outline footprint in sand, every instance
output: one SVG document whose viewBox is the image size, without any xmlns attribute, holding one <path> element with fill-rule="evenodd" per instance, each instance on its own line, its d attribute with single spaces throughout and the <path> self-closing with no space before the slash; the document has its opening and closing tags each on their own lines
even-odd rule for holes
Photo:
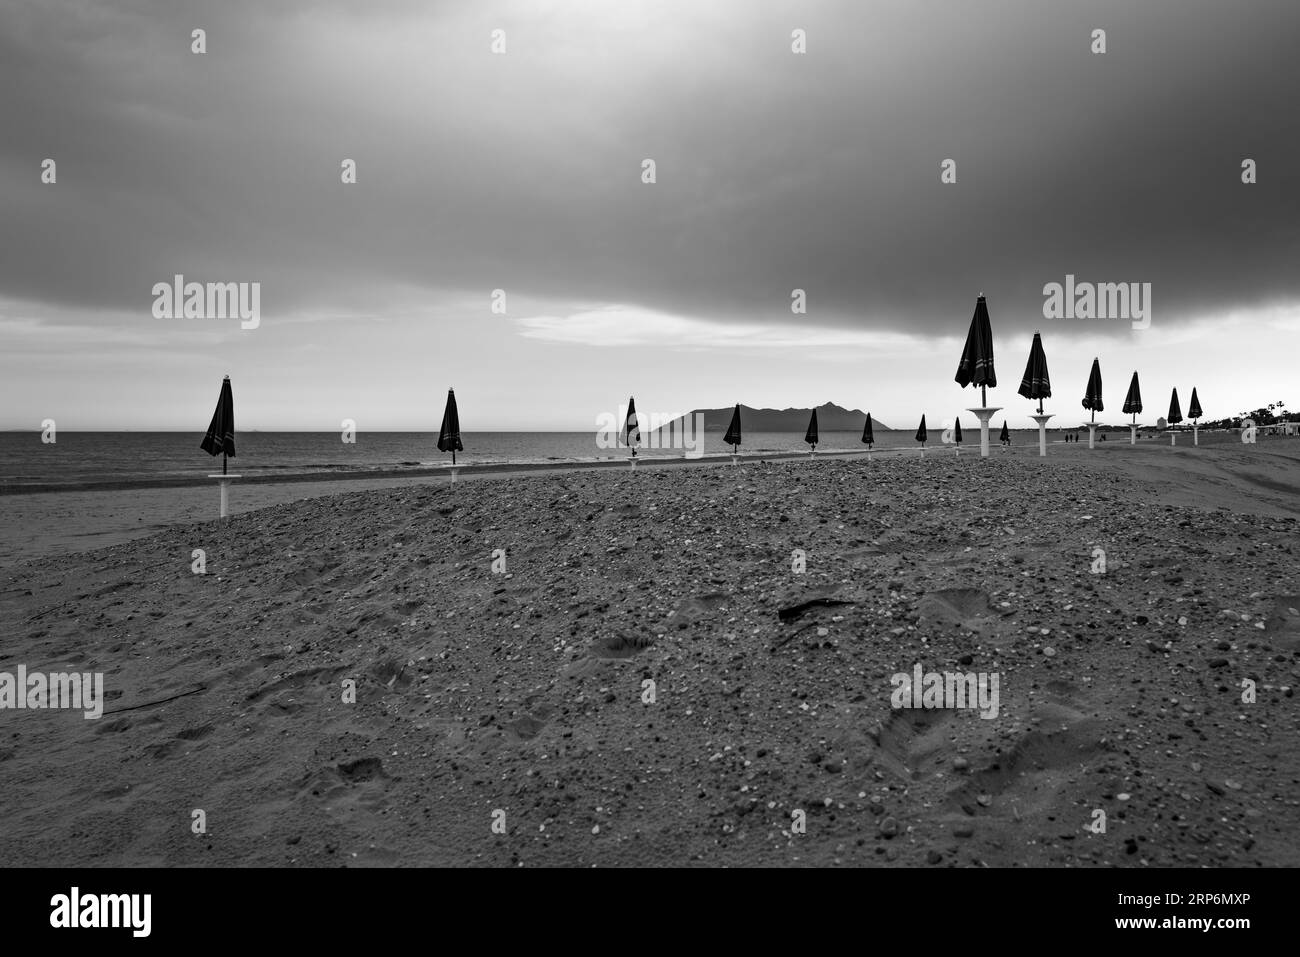
<svg viewBox="0 0 1300 957">
<path fill-rule="evenodd" d="M 1101 743 L 1104 733 L 1101 720 L 1088 712 L 1072 684 L 1055 680 L 1047 685 L 1045 697 L 1033 708 L 1031 729 L 1020 732 L 1012 743 L 966 777 L 947 795 L 948 821 L 955 824 L 981 818 L 981 829 L 1011 839 L 1012 832 L 1022 829 L 1025 819 L 1069 821 L 1078 816 L 1076 805 L 1079 794 L 1090 790 L 1082 785 L 1107 748 Z"/>
<path fill-rule="evenodd" d="M 957 624 L 968 630 L 981 631 L 999 617 L 998 613 L 990 604 L 988 594 L 979 588 L 953 588 L 927 592 L 920 601 L 918 613 L 922 623 Z"/>
<path fill-rule="evenodd" d="M 330 814 L 345 815 L 356 810 L 371 812 L 387 805 L 387 791 L 394 779 L 388 775 L 380 758 L 367 756 L 320 769 L 305 776 L 299 786 L 297 799 L 323 803 Z"/>
<path fill-rule="evenodd" d="M 924 768 L 943 763 L 949 749 L 947 725 L 953 720 L 954 712 L 943 709 L 900 709 L 894 711 L 873 737 L 878 749 L 875 758 L 884 767 L 900 779 L 906 781 L 918 779 Z"/>
</svg>

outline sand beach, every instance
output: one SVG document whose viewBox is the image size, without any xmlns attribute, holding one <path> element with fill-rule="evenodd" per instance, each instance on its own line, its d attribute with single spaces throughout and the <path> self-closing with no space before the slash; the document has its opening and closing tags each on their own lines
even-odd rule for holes
<svg viewBox="0 0 1300 957">
<path fill-rule="evenodd" d="M 144 492 L 204 495 L 192 519 L 79 552 L 75 540 L 12 558 L 0 573 L 0 608 L 8 625 L 0 670 L 103 672 L 106 704 L 99 720 L 62 710 L 7 711 L 0 748 L 1 865 L 335 865 L 1288 866 L 1300 864 L 1296 686 L 1300 669 L 1300 449 L 1292 442 L 1188 446 L 1115 443 L 956 456 L 948 448 L 907 455 L 519 473 L 491 482 L 418 479 L 276 503 L 219 522 L 198 519 L 212 489 Z M 891 677 L 916 669 L 999 676 L 996 718 L 971 710 L 893 708 Z M 5 498 L 17 511 L 88 507 L 69 494 Z M 205 574 L 193 572 L 195 548 L 205 552 Z"/>
</svg>

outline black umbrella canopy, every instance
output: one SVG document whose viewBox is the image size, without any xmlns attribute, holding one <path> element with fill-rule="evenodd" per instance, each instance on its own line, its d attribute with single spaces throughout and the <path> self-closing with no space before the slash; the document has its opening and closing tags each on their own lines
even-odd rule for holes
<svg viewBox="0 0 1300 957">
<path fill-rule="evenodd" d="M 818 442 L 818 430 L 817 411 L 813 408 L 804 441 L 814 447 Z"/>
<path fill-rule="evenodd" d="M 1098 358 L 1094 358 L 1085 395 L 1082 401 L 1083 408 L 1091 410 L 1095 422 L 1095 413 L 1105 409 L 1102 400 L 1102 380 Z"/>
<path fill-rule="evenodd" d="M 448 396 L 438 442 L 437 447 L 439 451 L 446 452 L 450 451 L 453 456 L 453 464 L 455 464 L 455 453 L 463 450 L 457 404 L 453 389 L 449 389 Z"/>
<path fill-rule="evenodd" d="M 866 419 L 861 441 L 871 447 L 874 443 L 873 426 L 871 414 L 868 413 Z"/>
<path fill-rule="evenodd" d="M 639 425 L 636 414 L 634 397 L 630 397 L 628 405 L 624 431 L 624 439 L 627 446 L 633 449 L 633 455 L 635 455 L 635 447 L 640 441 Z"/>
<path fill-rule="evenodd" d="M 1000 442 L 1009 442 L 1010 438 L 1008 425 L 1005 420 L 1000 433 Z"/>
<path fill-rule="evenodd" d="M 1171 401 L 1167 418 L 1167 422 L 1171 425 L 1181 423 L 1183 418 L 1176 388 L 1172 389 Z"/>
<path fill-rule="evenodd" d="M 1135 416 L 1143 411 L 1143 407 L 1141 395 L 1138 374 L 1136 370 L 1133 374 L 1127 395 L 1122 410 L 1126 414 L 1132 413 Z"/>
<path fill-rule="evenodd" d="M 736 403 L 731 421 L 724 438 L 724 442 L 737 447 L 741 444 L 742 438 L 741 413 L 740 403 Z"/>
<path fill-rule="evenodd" d="M 927 441 L 928 435 L 925 415 L 923 414 L 920 424 L 915 437 L 916 441 L 920 442 L 923 444 Z"/>
<path fill-rule="evenodd" d="M 956 382 L 963 388 L 971 384 L 981 386 L 982 392 L 981 402 L 985 401 L 983 388 L 996 386 L 991 326 L 985 297 L 981 294 L 978 298 L 965 345 L 955 378 Z"/>
<path fill-rule="evenodd" d="M 225 469 L 225 457 L 236 457 L 234 434 L 233 394 L 229 376 L 224 376 L 216 409 L 204 439 L 201 444 L 201 448 L 212 456 L 223 454 L 223 473 Z"/>
<path fill-rule="evenodd" d="M 960 445 L 962 441 L 962 431 L 959 419 L 956 419 L 954 425 L 954 440 L 956 444 Z"/>
<path fill-rule="evenodd" d="M 1021 396 L 1039 401 L 1039 414 L 1043 413 L 1042 398 L 1051 397 L 1050 381 L 1045 353 L 1043 348 L 1040 334 L 1036 332 L 1033 337 L 1030 353 L 1024 375 L 1018 391 Z"/>
<path fill-rule="evenodd" d="M 1188 410 L 1188 418 L 1195 420 L 1199 419 L 1203 414 L 1198 398 L 1196 389 L 1194 386 Z"/>
</svg>

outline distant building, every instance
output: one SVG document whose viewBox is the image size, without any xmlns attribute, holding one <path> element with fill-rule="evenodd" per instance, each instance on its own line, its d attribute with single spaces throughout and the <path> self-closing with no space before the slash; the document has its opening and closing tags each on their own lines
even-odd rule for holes
<svg viewBox="0 0 1300 957">
<path fill-rule="evenodd" d="M 1257 434 L 1274 435 L 1300 435 L 1300 422 L 1294 422 L 1288 421 L 1266 425 L 1257 426 Z"/>
</svg>

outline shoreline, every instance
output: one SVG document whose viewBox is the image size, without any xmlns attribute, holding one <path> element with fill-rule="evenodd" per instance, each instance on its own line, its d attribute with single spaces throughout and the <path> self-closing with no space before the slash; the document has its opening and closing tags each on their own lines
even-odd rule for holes
<svg viewBox="0 0 1300 957">
<path fill-rule="evenodd" d="M 302 484 L 325 482 L 369 481 L 449 477 L 453 466 L 448 464 L 426 467 L 386 468 L 248 475 L 240 477 L 239 484 Z M 212 485 L 211 473 L 135 480 L 62 483 L 0 484 L 0 496 L 8 496 L 70 492 L 109 492 L 145 489 L 205 487 Z M 459 480 L 480 474 L 629 467 L 629 458 L 581 461 L 477 463 L 454 465 Z M 645 465 L 730 464 L 730 453 L 711 453 L 693 458 L 682 456 L 637 456 L 638 468 Z M 741 452 L 741 461 L 807 458 L 807 452 Z M 839 450 L 818 453 L 818 457 L 864 455 L 866 450 Z M 873 454 L 912 451 L 916 449 L 894 448 L 874 451 Z"/>
<path fill-rule="evenodd" d="M 358 482 L 449 477 L 453 466 L 448 463 L 430 466 L 383 466 L 332 470 L 269 472 L 241 475 L 236 486 Z M 192 474 L 124 479 L 63 482 L 0 482 L 0 498 L 29 495 L 211 487 L 211 470 L 196 471 Z M 454 466 L 459 479 L 484 474 L 629 467 L 629 457 L 602 459 L 559 459 L 552 461 L 479 462 Z M 660 449 L 650 449 L 637 456 L 638 466 L 678 466 L 694 464 L 731 464 L 731 452 L 709 452 L 696 457 L 660 454 Z M 740 451 L 740 462 L 810 459 L 807 450 Z M 1200 448 L 1236 444 L 1237 432 L 1202 432 Z M 839 449 L 818 450 L 816 459 L 836 457 L 866 457 L 867 449 Z M 1019 440 L 1011 449 L 1037 449 L 1037 436 L 1023 429 L 1013 432 Z M 970 429 L 961 447 L 963 454 L 979 454 L 979 429 Z M 871 456 L 919 453 L 917 445 L 872 449 Z M 940 444 L 941 429 L 935 428 L 926 453 L 949 453 L 955 446 Z M 1138 447 L 1164 444 L 1165 434 L 1141 439 Z M 1049 438 L 1048 447 L 1076 445 L 1059 438 Z M 994 429 L 990 437 L 991 453 L 1001 452 Z M 1271 437 L 1258 444 L 1267 444 L 1290 437 Z M 232 473 L 239 474 L 238 459 L 230 465 Z M 1111 444 L 1098 441 L 1098 447 Z"/>
</svg>

